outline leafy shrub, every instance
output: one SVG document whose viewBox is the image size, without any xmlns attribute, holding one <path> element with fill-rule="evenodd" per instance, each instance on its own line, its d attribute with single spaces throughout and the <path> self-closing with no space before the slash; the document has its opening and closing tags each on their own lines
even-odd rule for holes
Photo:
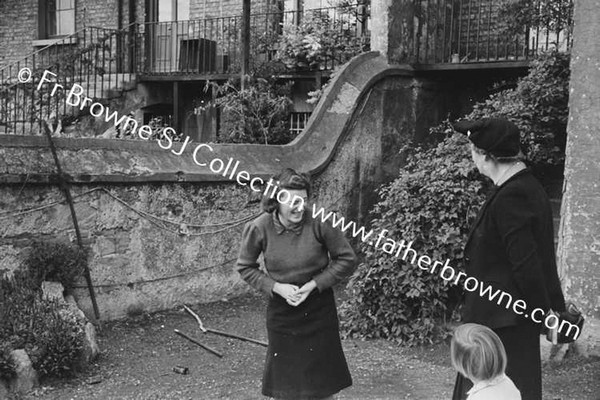
<svg viewBox="0 0 600 400">
<path fill-rule="evenodd" d="M 27 280 L 27 276 L 23 274 L 17 274 L 12 278 L 4 277 L 0 278 L 0 315 L 2 322 L 0 326 L 0 341 L 3 345 L 5 352 L 15 349 L 25 349 L 32 361 L 34 368 L 43 376 L 47 375 L 56 376 L 65 375 L 72 371 L 78 360 L 83 348 L 83 322 L 73 315 L 67 312 L 66 307 L 47 299 L 43 299 L 40 289 L 32 287 Z M 10 378 L 11 374 L 10 366 L 4 362 L 0 353 L 0 377 Z"/>
<path fill-rule="evenodd" d="M 52 281 L 59 282 L 66 288 L 72 287 L 76 281 L 83 273 L 87 260 L 87 252 L 76 246 L 67 243 L 38 241 L 33 243 L 31 248 L 24 261 L 24 269 L 21 273 L 29 277 L 32 287 L 40 288 L 42 281 Z"/>
<path fill-rule="evenodd" d="M 448 258 L 452 267 L 461 268 L 462 247 L 468 233 L 470 224 L 483 200 L 483 185 L 469 155 L 466 137 L 458 133 L 445 139 L 437 145 L 423 149 L 415 149 L 408 157 L 406 166 L 396 180 L 380 189 L 381 201 L 374 207 L 372 227 L 377 234 L 384 229 L 389 231 L 386 236 L 396 241 L 413 241 L 412 247 L 420 255 L 428 255 L 434 260 L 444 261 Z M 447 316 L 453 303 L 457 302 L 455 294 L 447 282 L 438 276 L 366 244 L 362 244 L 361 249 L 364 254 L 364 260 L 350 280 L 349 285 L 350 298 L 342 306 L 342 325 L 347 335 L 368 338 L 393 338 L 407 345 L 414 345 L 430 342 L 444 333 L 439 327 L 439 321 Z M 448 131 L 448 127 L 440 126 L 433 131 L 437 133 Z"/>
<path fill-rule="evenodd" d="M 10 355 L 10 348 L 4 343 L 0 343 L 0 379 L 6 380 L 10 380 L 16 375 L 15 366 Z"/>
<path fill-rule="evenodd" d="M 307 14 L 299 25 L 286 25 L 279 41 L 276 58 L 291 69 L 317 69 L 336 64 L 342 64 L 369 47 L 364 38 L 357 37 L 354 30 L 347 26 L 339 19 L 332 19 L 326 11 L 315 11 Z"/>
<path fill-rule="evenodd" d="M 488 117 L 506 117 L 515 123 L 521 130 L 521 141 L 530 162 L 535 165 L 563 165 L 564 161 L 568 113 L 569 79 L 570 74 L 569 63 L 570 58 L 568 54 L 556 52 L 551 52 L 541 56 L 532 62 L 529 72 L 526 76 L 518 80 L 516 88 L 504 90 L 491 96 L 488 100 L 475 105 L 473 111 L 465 118 L 470 119 L 476 119 Z"/>
<path fill-rule="evenodd" d="M 33 331 L 35 339 L 33 348 L 28 353 L 32 360 L 33 366 L 42 376 L 63 376 L 71 373 L 80 357 L 83 347 L 83 323 L 75 318 L 67 318 L 67 314 L 60 312 L 61 308 L 56 301 L 42 300 L 34 304 L 36 320 Z"/>
<path fill-rule="evenodd" d="M 533 28 L 540 28 L 552 32 L 561 31 L 572 28 L 573 8 L 573 0 L 504 0 L 500 2 L 498 9 L 498 19 L 499 25 L 503 27 L 503 32 L 511 34 L 524 32 L 524 27 Z"/>
<path fill-rule="evenodd" d="M 462 250 L 472 220 L 482 203 L 485 184 L 470 159 L 466 139 L 462 134 L 444 138 L 437 146 L 415 149 L 408 159 L 406 167 L 395 181 L 380 190 L 381 201 L 375 206 L 373 228 L 377 231 L 387 228 L 389 237 L 407 241 L 414 240 L 412 247 L 422 254 L 426 254 L 437 260 L 449 259 L 452 266 L 461 268 Z M 343 323 L 346 334 L 354 336 L 393 338 L 408 344 L 431 342 L 440 332 L 435 323 L 447 315 L 457 301 L 458 291 L 436 275 L 432 275 L 363 243 L 362 249 L 365 254 L 365 261 L 351 278 L 349 285 L 350 299 L 342 305 Z M 465 118 L 472 119 L 503 116 L 515 122 L 521 130 L 523 147 L 528 148 L 528 159 L 536 166 L 559 166 L 563 163 L 568 109 L 569 55 L 553 52 L 544 55 L 532 63 L 528 75 L 518 80 L 515 88 L 504 90 L 475 105 L 474 110 Z M 432 129 L 433 136 L 453 131 L 447 122 Z"/>
<path fill-rule="evenodd" d="M 253 78 L 248 80 L 248 85 L 243 91 L 238 82 L 229 81 L 222 85 L 214 83 L 209 84 L 216 89 L 217 94 L 216 103 L 222 109 L 219 141 L 229 143 L 247 143 L 284 144 L 290 142 L 294 137 L 286 125 L 291 112 L 291 83 L 280 85 L 262 78 Z"/>
</svg>

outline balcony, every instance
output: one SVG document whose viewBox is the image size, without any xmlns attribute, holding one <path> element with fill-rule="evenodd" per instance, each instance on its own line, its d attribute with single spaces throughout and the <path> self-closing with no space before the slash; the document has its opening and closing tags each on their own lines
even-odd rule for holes
<svg viewBox="0 0 600 400">
<path fill-rule="evenodd" d="M 82 86 L 91 98 L 107 101 L 143 80 L 185 81 L 224 80 L 239 74 L 243 63 L 241 33 L 242 15 L 219 18 L 136 24 L 117 30 L 89 27 L 35 52 L 18 62 L 0 69 L 0 134 L 34 134 L 39 131 L 39 122 L 50 117 L 77 116 L 80 111 L 65 103 L 65 91 L 53 91 L 53 84 L 47 83 L 39 91 L 36 86 L 45 69 L 57 75 L 56 82 L 66 88 L 76 83 Z M 393 0 L 410 5 L 403 9 L 404 14 L 390 17 L 389 40 L 401 41 L 403 59 L 391 62 L 408 63 L 425 70 L 511 67 L 526 67 L 538 53 L 552 49 L 568 52 L 572 43 L 572 0 L 517 0 L 513 3 L 528 4 L 528 9 L 513 11 L 515 19 L 500 18 L 503 11 L 499 3 L 491 0 Z M 250 15 L 250 73 L 266 65 L 277 65 L 279 77 L 318 79 L 354 56 L 370 49 L 371 11 L 365 6 L 353 6 L 254 14 Z M 35 79 L 23 85 L 16 80 L 17 73 L 24 68 L 31 70 Z M 303 128 L 305 115 L 289 122 L 290 130 L 297 131 Z M 402 31 L 401 37 L 395 35 L 396 31 Z"/>
<path fill-rule="evenodd" d="M 298 11 L 292 11 L 252 14 L 250 18 L 250 69 L 264 63 L 277 62 L 288 67 L 283 71 L 294 72 L 309 70 L 330 71 L 354 56 L 369 49 L 369 36 L 366 9 L 354 7 L 332 7 Z M 219 79 L 240 73 L 242 64 L 241 41 L 242 16 L 180 21 L 143 23 L 137 26 L 137 72 L 142 80 L 199 79 Z M 286 51 L 286 44 L 288 49 L 298 50 L 298 54 L 292 55 Z M 299 43 L 289 43 L 297 39 Z"/>
<path fill-rule="evenodd" d="M 413 43 L 408 43 L 413 52 L 408 56 L 412 63 L 421 65 L 425 68 L 438 68 L 445 69 L 460 68 L 459 63 L 473 69 L 473 63 L 479 63 L 482 68 L 487 63 L 502 63 L 526 66 L 530 60 L 542 52 L 551 50 L 568 51 L 572 44 L 572 0 L 546 0 L 516 1 L 503 7 L 502 2 L 487 0 L 419 0 L 414 9 Z M 528 7 L 518 8 L 520 4 Z"/>
</svg>

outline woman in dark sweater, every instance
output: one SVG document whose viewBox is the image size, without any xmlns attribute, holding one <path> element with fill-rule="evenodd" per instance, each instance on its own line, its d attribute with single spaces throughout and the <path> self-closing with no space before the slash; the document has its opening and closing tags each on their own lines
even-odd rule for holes
<svg viewBox="0 0 600 400">
<path fill-rule="evenodd" d="M 264 292 L 270 296 L 267 311 L 267 327 L 269 342 L 263 379 L 262 394 L 279 399 L 326 399 L 352 384 L 339 335 L 339 326 L 332 286 L 351 274 L 356 267 L 356 256 L 342 232 L 312 217 L 305 207 L 310 193 L 310 181 L 307 175 L 287 169 L 273 178 L 279 188 L 290 193 L 279 198 L 292 201 L 282 204 L 275 199 L 279 196 L 267 196 L 263 198 L 263 208 L 266 213 L 247 224 L 244 229 L 236 268 L 243 279 L 255 288 Z M 258 258 L 263 253 L 265 271 L 259 269 Z"/>
</svg>

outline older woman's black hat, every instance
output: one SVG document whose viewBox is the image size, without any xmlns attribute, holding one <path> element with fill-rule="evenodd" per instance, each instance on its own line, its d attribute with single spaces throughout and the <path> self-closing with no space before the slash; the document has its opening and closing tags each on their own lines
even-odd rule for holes
<svg viewBox="0 0 600 400">
<path fill-rule="evenodd" d="M 501 118 L 488 118 L 479 120 L 464 120 L 453 123 L 454 130 L 467 134 L 468 138 L 476 147 L 485 151 L 496 157 L 512 157 L 517 156 L 520 152 L 520 135 L 518 127 L 509 120 Z"/>
</svg>

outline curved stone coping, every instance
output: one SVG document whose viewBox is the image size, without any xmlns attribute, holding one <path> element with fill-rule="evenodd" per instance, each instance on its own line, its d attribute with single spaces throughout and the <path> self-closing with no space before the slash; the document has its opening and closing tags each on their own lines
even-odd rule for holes
<svg viewBox="0 0 600 400">
<path fill-rule="evenodd" d="M 251 175 L 265 178 L 285 167 L 316 173 L 325 168 L 332 158 L 350 123 L 355 109 L 377 81 L 392 75 L 413 76 L 414 69 L 409 66 L 389 66 L 385 58 L 377 52 L 368 52 L 355 57 L 341 69 L 331 81 L 302 133 L 291 144 L 281 145 L 231 144 L 205 144 L 212 147 L 213 153 L 205 147 L 198 152 L 200 162 L 206 162 L 219 157 L 226 165 L 231 158 L 233 166 L 239 161 L 237 172 L 244 170 Z M 174 155 L 173 151 L 180 153 L 182 143 L 175 143 L 171 150 L 160 149 L 158 143 L 136 140 L 81 138 L 55 138 L 54 142 L 59 151 L 59 158 L 64 172 L 72 182 L 88 183 L 95 182 L 113 182 L 190 181 L 201 182 L 230 181 L 230 173 L 224 176 L 213 173 L 208 166 L 199 166 L 194 162 L 193 151 L 198 144 L 190 141 L 182 155 Z M 0 165 L 0 182 L 11 183 L 22 182 L 27 175 L 28 182 L 48 182 L 54 170 L 46 138 L 39 136 L 0 135 L 0 160 L 5 166 Z M 32 160 L 31 165 L 24 166 L 20 156 Z"/>
</svg>

